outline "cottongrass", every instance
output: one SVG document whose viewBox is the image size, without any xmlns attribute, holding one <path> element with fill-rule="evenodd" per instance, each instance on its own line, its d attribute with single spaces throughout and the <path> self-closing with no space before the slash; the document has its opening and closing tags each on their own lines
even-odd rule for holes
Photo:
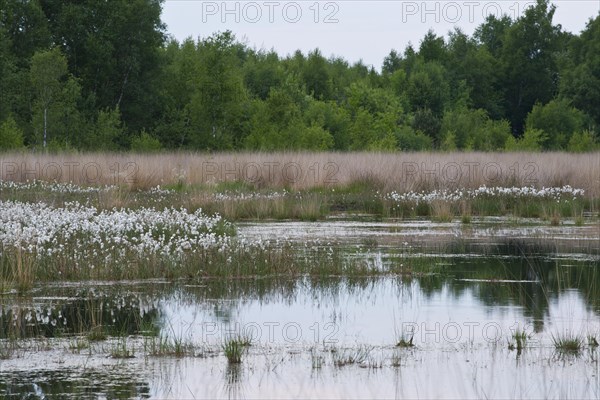
<svg viewBox="0 0 600 400">
<path fill-rule="evenodd" d="M 388 193 L 382 197 L 386 200 L 390 200 L 399 203 L 408 202 L 412 202 L 416 204 L 423 203 L 432 203 L 441 201 L 446 202 L 458 202 L 462 200 L 472 200 L 480 198 L 509 197 L 517 199 L 525 198 L 538 199 L 552 199 L 557 201 L 570 199 L 575 200 L 580 197 L 584 196 L 586 190 L 573 188 L 569 185 L 558 187 L 545 188 L 537 189 L 532 186 L 518 187 L 487 187 L 485 185 L 473 190 L 464 189 L 446 190 L 436 190 L 429 192 L 413 192 L 399 193 L 395 191 Z"/>
<path fill-rule="evenodd" d="M 118 268 L 125 271 L 140 263 L 151 264 L 157 260 L 168 260 L 175 264 L 187 258 L 204 255 L 208 251 L 224 252 L 229 246 L 231 237 L 235 232 L 234 228 L 218 215 L 208 216 L 198 210 L 192 213 L 184 209 L 169 209 L 157 210 L 152 208 L 99 210 L 94 207 L 84 206 L 76 202 L 66 203 L 64 207 L 55 208 L 43 203 L 27 203 L 12 201 L 0 201 L 0 272 L 14 279 L 26 290 L 35 277 L 42 275 L 59 276 L 66 274 L 75 276 L 85 268 L 91 277 L 94 269 Z"/>
<path fill-rule="evenodd" d="M 201 279 L 205 278 L 278 275 L 295 276 L 304 274 L 317 275 L 379 274 L 386 271 L 376 271 L 361 260 L 351 259 L 335 244 L 316 241 L 294 244 L 282 237 L 271 240 L 236 238 L 234 227 L 217 214 L 210 216 L 199 209 L 191 213 L 185 209 L 166 208 L 161 210 L 151 208 L 102 210 L 75 202 L 66 202 L 63 207 L 53 207 L 43 203 L 29 203 L 14 201 L 0 201 L 0 279 L 22 291 L 30 289 L 35 281 L 96 279 L 107 280 L 158 278 L 175 279 Z"/>
<path fill-rule="evenodd" d="M 594 201 L 589 201 L 584 197 L 586 193 L 585 189 L 574 188 L 569 185 L 565 185 L 561 187 L 537 188 L 532 186 L 518 187 L 488 187 L 484 185 L 478 188 L 470 189 L 440 190 L 402 193 L 397 191 L 393 191 L 382 195 L 381 198 L 389 214 L 398 216 L 431 215 L 437 222 L 450 222 L 457 213 L 464 223 L 469 223 L 473 215 L 502 215 L 511 214 L 524 217 L 539 217 L 548 220 L 556 226 L 560 221 L 560 216 L 576 218 L 587 206 L 590 210 L 594 208 Z"/>
<path fill-rule="evenodd" d="M 18 191 L 33 190 L 64 194 L 95 194 L 118 189 L 118 186 L 112 185 L 90 186 L 82 186 L 67 182 L 48 182 L 35 179 L 31 181 L 27 180 L 23 182 L 7 181 L 0 180 L 0 190 Z M 153 188 L 154 192 L 160 192 L 160 187 L 156 188 Z M 149 193 L 153 193 L 152 189 Z"/>
<path fill-rule="evenodd" d="M 136 210 L 118 209 L 99 211 L 95 207 L 84 206 L 75 202 L 66 204 L 64 208 L 54 208 L 42 203 L 25 203 L 9 201 L 0 201 L 0 244 L 4 247 L 14 247 L 41 256 L 51 256 L 62 252 L 66 245 L 75 242 L 81 249 L 74 257 L 82 256 L 91 249 L 93 255 L 103 255 L 110 257 L 128 250 L 132 250 L 140 255 L 169 255 L 178 257 L 187 252 L 192 252 L 216 246 L 226 246 L 228 241 L 228 232 L 233 228 L 218 215 L 210 217 L 203 214 L 201 209 L 191 214 L 187 210 L 142 208 Z"/>
</svg>

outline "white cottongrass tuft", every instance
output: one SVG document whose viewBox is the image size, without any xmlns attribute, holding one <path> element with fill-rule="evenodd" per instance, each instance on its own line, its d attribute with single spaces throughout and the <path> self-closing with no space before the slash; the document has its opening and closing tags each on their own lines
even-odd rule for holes
<svg viewBox="0 0 600 400">
<path fill-rule="evenodd" d="M 132 253 L 144 258 L 152 256 L 180 257 L 185 254 L 201 252 L 210 248 L 222 249 L 227 247 L 231 238 L 225 233 L 232 230 L 231 226 L 218 215 L 208 216 L 201 211 L 189 212 L 185 209 L 172 209 L 157 210 L 152 208 L 99 210 L 93 207 L 84 206 L 76 202 L 66 203 L 64 207 L 58 208 L 51 207 L 43 203 L 27 203 L 12 201 L 0 201 L 0 256 L 4 249 L 18 247 L 27 252 L 36 254 L 38 258 L 56 255 L 68 256 L 70 260 L 84 262 L 87 257 L 101 257 L 109 260 L 122 257 Z"/>
<path fill-rule="evenodd" d="M 471 190 L 467 189 L 445 190 L 435 190 L 431 192 L 415 192 L 399 193 L 395 191 L 385 194 L 382 198 L 399 203 L 412 202 L 418 204 L 422 202 L 426 203 L 430 203 L 434 201 L 445 201 L 454 202 L 469 199 L 501 197 L 499 196 L 518 198 L 545 198 L 559 201 L 563 199 L 572 198 L 573 200 L 583 196 L 585 191 L 582 189 L 575 189 L 568 185 L 561 187 L 544 188 L 539 189 L 532 187 L 488 187 L 484 185 L 476 189 Z"/>
</svg>

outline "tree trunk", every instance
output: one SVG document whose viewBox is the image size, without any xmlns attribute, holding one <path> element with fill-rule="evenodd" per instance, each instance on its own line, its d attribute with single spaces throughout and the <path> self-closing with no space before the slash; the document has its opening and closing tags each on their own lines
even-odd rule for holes
<svg viewBox="0 0 600 400">
<path fill-rule="evenodd" d="M 46 148 L 47 144 L 47 107 L 45 107 L 44 110 L 44 124 L 43 143 L 43 148 Z"/>
</svg>

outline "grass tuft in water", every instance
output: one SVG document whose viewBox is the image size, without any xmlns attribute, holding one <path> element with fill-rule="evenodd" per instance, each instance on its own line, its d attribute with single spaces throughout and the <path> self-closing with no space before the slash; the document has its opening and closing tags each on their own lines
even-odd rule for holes
<svg viewBox="0 0 600 400">
<path fill-rule="evenodd" d="M 310 350 L 311 362 L 311 366 L 313 370 L 317 370 L 321 369 L 325 362 L 325 360 L 324 356 L 320 353 L 319 352 L 317 348 L 313 347 Z"/>
<path fill-rule="evenodd" d="M 133 346 L 128 345 L 127 337 L 123 336 L 118 339 L 113 345 L 110 351 L 110 357 L 118 359 L 126 359 L 135 357 L 135 352 Z"/>
<path fill-rule="evenodd" d="M 414 338 L 414 335 L 409 336 L 411 337 L 401 337 L 397 343 L 396 346 L 402 348 L 410 348 L 415 346 L 413 342 Z"/>
<path fill-rule="evenodd" d="M 523 349 L 527 346 L 527 342 L 530 337 L 526 332 L 521 330 L 517 329 L 513 334 L 511 338 L 508 343 L 508 349 L 512 351 L 516 350 L 519 355 Z"/>
<path fill-rule="evenodd" d="M 222 346 L 222 348 L 227 359 L 229 364 L 240 364 L 242 360 L 242 356 L 249 344 L 245 338 L 241 337 L 235 337 L 227 340 Z"/>
<path fill-rule="evenodd" d="M 82 350 L 89 349 L 91 354 L 91 348 L 90 341 L 87 337 L 75 336 L 69 343 L 68 347 L 71 352 L 75 354 L 80 354 Z"/>
<path fill-rule="evenodd" d="M 156 357 L 175 357 L 180 358 L 194 354 L 195 347 L 192 343 L 184 341 L 183 338 L 175 338 L 171 339 L 167 337 L 162 336 L 160 337 L 151 337 L 145 340 L 144 345 L 145 353 Z"/>
<path fill-rule="evenodd" d="M 571 354 L 579 354 L 583 346 L 583 340 L 580 336 L 569 333 L 565 333 L 562 335 L 552 335 L 552 339 L 554 346 L 556 350 L 562 353 Z"/>
<path fill-rule="evenodd" d="M 372 350 L 372 347 L 364 345 L 361 345 L 354 348 L 347 349 L 341 350 L 332 350 L 333 363 L 335 367 L 342 367 L 357 364 L 361 364 L 365 363 L 369 360 L 369 356 Z"/>
</svg>

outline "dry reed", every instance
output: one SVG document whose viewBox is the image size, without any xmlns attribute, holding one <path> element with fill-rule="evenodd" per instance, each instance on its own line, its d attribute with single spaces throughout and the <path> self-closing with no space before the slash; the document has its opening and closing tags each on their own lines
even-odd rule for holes
<svg viewBox="0 0 600 400">
<path fill-rule="evenodd" d="M 321 153 L 299 152 L 261 153 L 205 153 L 173 152 L 156 154 L 99 153 L 67 154 L 0 153 L 0 179 L 21 182 L 34 179 L 47 181 L 70 182 L 80 185 L 125 185 L 133 189 L 145 189 L 157 186 L 213 185 L 225 182 L 242 182 L 257 188 L 288 188 L 296 190 L 317 187 L 334 187 L 366 182 L 375 190 L 400 192 L 439 189 L 474 188 L 482 186 L 517 186 L 554 187 L 569 185 L 586 190 L 586 197 L 600 197 L 600 152 L 577 154 L 560 152 L 546 153 L 483 153 L 479 152 L 461 153 Z"/>
</svg>

